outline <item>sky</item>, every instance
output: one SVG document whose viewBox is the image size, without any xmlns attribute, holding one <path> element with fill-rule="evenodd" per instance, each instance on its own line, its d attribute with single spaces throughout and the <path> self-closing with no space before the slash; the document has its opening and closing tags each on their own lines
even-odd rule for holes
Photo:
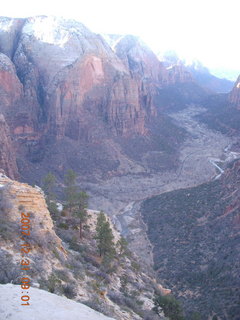
<svg viewBox="0 0 240 320">
<path fill-rule="evenodd" d="M 75 19 L 83 23 L 94 32 L 101 33 L 133 34 L 141 37 L 145 43 L 151 47 L 155 52 L 162 52 L 168 50 L 174 50 L 183 58 L 187 60 L 198 59 L 207 67 L 216 73 L 224 71 L 235 73 L 236 77 L 240 70 L 240 38 L 239 33 L 240 0 L 234 0 L 131 0 L 57 0 L 41 0 L 37 1 L 29 0 L 2 0 L 0 12 L 0 16 L 25 17 L 36 15 L 53 15 L 66 17 Z"/>
</svg>

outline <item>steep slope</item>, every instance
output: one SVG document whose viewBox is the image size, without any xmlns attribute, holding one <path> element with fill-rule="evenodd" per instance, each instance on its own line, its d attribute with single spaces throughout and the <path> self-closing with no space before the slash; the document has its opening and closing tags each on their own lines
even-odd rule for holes
<svg viewBox="0 0 240 320">
<path fill-rule="evenodd" d="M 216 314 L 221 319 L 239 319 L 239 284 L 238 271 L 240 266 L 239 239 L 240 219 L 239 215 L 240 199 L 239 186 L 240 160 L 233 162 L 220 179 L 193 188 L 177 190 L 154 197 L 143 202 L 141 211 L 148 228 L 149 239 L 154 246 L 154 261 L 160 279 L 173 290 L 183 302 L 187 311 L 194 310 L 201 314 L 201 319 L 205 319 Z"/>
<path fill-rule="evenodd" d="M 239 77 L 233 89 L 229 94 L 213 95 L 206 98 L 203 102 L 203 106 L 207 109 L 206 112 L 199 116 L 198 119 L 202 121 L 208 125 L 212 129 L 220 131 L 223 133 L 231 135 L 239 135 L 240 131 L 239 123 L 240 119 L 239 104 L 240 94 Z"/>
<path fill-rule="evenodd" d="M 159 54 L 159 58 L 163 61 L 165 66 L 172 66 L 176 65 L 183 64 L 188 72 L 190 72 L 194 80 L 201 86 L 212 92 L 221 93 L 227 93 L 231 91 L 234 85 L 233 81 L 227 80 L 224 76 L 220 77 L 217 77 L 210 73 L 210 72 L 200 61 L 196 60 L 190 62 L 180 59 L 177 54 L 173 51 L 169 51 L 162 54 Z"/>
<path fill-rule="evenodd" d="M 117 244 L 120 237 L 110 219 L 109 222 L 113 232 L 117 255 L 110 264 L 105 264 L 99 254 L 95 238 L 96 223 L 99 211 L 88 210 L 87 228 L 83 233 L 83 239 L 79 239 L 78 221 L 74 215 L 64 211 L 55 212 L 53 221 L 47 208 L 43 192 L 38 188 L 14 181 L 1 174 L 0 181 L 0 284 L 10 283 L 21 284 L 21 277 L 31 278 L 30 290 L 23 291 L 30 296 L 33 291 L 33 302 L 36 301 L 34 287 L 39 287 L 44 290 L 76 300 L 85 304 L 92 308 L 112 317 L 118 320 L 138 320 L 147 318 L 154 319 L 156 315 L 150 310 L 155 306 L 153 302 L 155 291 L 163 293 L 167 292 L 162 286 L 157 283 L 152 272 L 141 268 L 135 255 L 128 250 L 123 255 Z M 24 271 L 21 265 L 28 262 L 28 266 Z"/>
<path fill-rule="evenodd" d="M 197 66 L 193 65 L 192 66 L 188 66 L 187 68 L 191 74 L 192 74 L 194 79 L 203 87 L 212 91 L 212 92 L 223 93 L 227 93 L 231 91 L 233 87 L 234 83 L 234 82 L 224 78 L 219 78 L 213 75 L 208 71 L 210 70 L 196 68 L 196 67 Z"/>
<path fill-rule="evenodd" d="M 130 70 L 133 75 L 142 77 L 145 81 L 149 81 L 158 85 L 162 84 L 167 74 L 166 70 L 153 51 L 148 48 L 138 37 L 130 35 L 120 36 L 117 41 L 114 42 L 113 49 L 116 53 L 118 57 L 122 60 L 125 66 Z"/>
</svg>

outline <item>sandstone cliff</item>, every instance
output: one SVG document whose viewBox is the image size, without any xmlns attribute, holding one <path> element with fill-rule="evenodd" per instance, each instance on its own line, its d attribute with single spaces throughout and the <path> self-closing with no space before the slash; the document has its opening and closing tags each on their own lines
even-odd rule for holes
<svg viewBox="0 0 240 320">
<path fill-rule="evenodd" d="M 0 139 L 1 137 L 0 144 L 0 169 L 4 169 L 3 170 L 9 177 L 13 178 L 17 178 L 18 176 L 18 171 L 16 163 L 16 158 L 15 151 L 13 147 L 9 130 L 8 126 L 6 123 L 4 116 L 0 113 Z"/>
<path fill-rule="evenodd" d="M 239 110 L 240 110 L 240 76 L 239 76 L 235 84 L 233 89 L 232 90 L 229 95 L 229 101 L 233 106 Z"/>
<path fill-rule="evenodd" d="M 23 180 L 39 183 L 42 176 L 49 170 L 57 172 L 60 178 L 67 167 L 71 167 L 80 175 L 85 177 L 100 178 L 118 174 L 152 171 L 146 162 L 143 153 L 151 152 L 154 144 L 155 151 L 165 153 L 161 144 L 155 141 L 165 139 L 163 134 L 158 134 L 155 129 L 164 125 L 166 117 L 158 114 L 158 102 L 155 98 L 158 88 L 190 79 L 182 76 L 176 76 L 165 69 L 152 51 L 137 38 L 132 36 L 116 37 L 117 42 L 113 48 L 105 41 L 103 37 L 92 32 L 79 22 L 52 17 L 39 16 L 25 19 L 0 18 L 0 96 L 1 100 L 0 111 L 5 117 L 10 129 L 17 155 L 19 170 Z M 141 160 L 132 147 L 138 141 L 145 146 L 141 151 Z M 172 144 L 174 157 L 169 157 L 169 163 L 177 158 L 177 148 Z M 176 135 L 172 133 L 170 138 L 175 139 Z"/>
<path fill-rule="evenodd" d="M 112 51 L 102 37 L 93 33 L 80 23 L 51 17 L 36 17 L 27 19 L 24 23 L 16 50 L 13 59 L 19 77 L 24 86 L 25 96 L 28 103 L 35 107 L 35 116 L 40 124 L 44 124 L 46 129 L 58 137 L 68 136 L 73 139 L 93 140 L 97 138 L 99 133 L 107 126 L 114 135 L 127 135 L 133 133 L 145 134 L 145 118 L 147 111 L 141 103 L 141 88 L 130 76 L 129 71 Z M 100 128 L 94 130 L 94 124 Z"/>
</svg>

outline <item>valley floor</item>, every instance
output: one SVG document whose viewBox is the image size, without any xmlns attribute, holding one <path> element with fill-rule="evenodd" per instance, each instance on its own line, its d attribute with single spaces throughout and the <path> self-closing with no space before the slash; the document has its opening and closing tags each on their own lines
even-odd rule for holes
<svg viewBox="0 0 240 320">
<path fill-rule="evenodd" d="M 143 258 L 145 263 L 152 265 L 152 260 L 151 245 L 147 238 L 146 229 L 139 213 L 139 208 L 141 201 L 149 197 L 178 189 L 192 187 L 208 181 L 220 175 L 224 171 L 217 168 L 219 162 L 223 168 L 224 164 L 235 158 L 240 157 L 240 155 L 230 151 L 231 147 L 235 142 L 235 138 L 226 136 L 219 132 L 211 130 L 203 124 L 198 122 L 194 117 L 206 110 L 203 108 L 192 106 L 171 115 L 177 125 L 186 129 L 189 134 L 180 151 L 180 165 L 176 171 L 172 171 L 143 175 L 132 175 L 119 177 L 115 177 L 97 184 L 88 183 L 83 186 L 91 196 L 92 201 L 90 205 L 92 209 L 102 209 L 112 217 L 118 229 L 127 237 L 130 242 L 130 247 L 139 255 Z"/>
</svg>

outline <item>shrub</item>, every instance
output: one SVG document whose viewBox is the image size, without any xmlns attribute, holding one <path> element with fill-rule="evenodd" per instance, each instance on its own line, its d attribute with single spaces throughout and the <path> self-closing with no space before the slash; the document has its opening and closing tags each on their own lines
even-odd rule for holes
<svg viewBox="0 0 240 320">
<path fill-rule="evenodd" d="M 72 299 L 76 297 L 77 295 L 77 290 L 75 285 L 73 284 L 68 284 L 64 286 L 63 287 L 63 293 L 67 298 Z"/>
<path fill-rule="evenodd" d="M 57 270 L 55 271 L 56 277 L 64 281 L 64 282 L 68 282 L 69 280 L 68 272 L 65 270 Z"/>
<path fill-rule="evenodd" d="M 60 260 L 60 256 L 57 250 L 54 248 L 53 251 L 52 251 L 55 256 L 58 260 Z"/>
<path fill-rule="evenodd" d="M 118 292 L 110 290 L 107 294 L 107 295 L 111 301 L 119 305 L 124 305 L 125 301 L 124 303 L 124 298 L 122 294 Z"/>
<path fill-rule="evenodd" d="M 102 313 L 107 316 L 111 317 L 115 315 L 114 314 L 112 308 L 105 304 L 100 299 L 97 295 L 93 295 L 91 300 L 85 301 L 82 302 L 82 303 L 95 310 Z"/>
<path fill-rule="evenodd" d="M 184 320 L 183 313 L 181 306 L 179 301 L 178 301 L 172 296 L 162 296 L 158 295 L 160 296 L 156 296 L 154 302 L 155 303 L 155 307 L 153 309 L 158 315 L 159 313 L 159 307 L 163 309 L 165 316 L 169 317 L 170 319 L 171 320 Z"/>
<path fill-rule="evenodd" d="M 69 226 L 65 223 L 61 222 L 63 223 L 59 223 L 58 226 L 59 228 L 67 230 L 68 228 L 69 230 Z"/>
<path fill-rule="evenodd" d="M 53 272 L 48 279 L 47 284 L 48 291 L 52 293 L 55 293 L 60 290 L 61 292 L 61 282 L 58 278 Z"/>
<path fill-rule="evenodd" d="M 148 311 L 144 311 L 143 314 L 143 319 L 146 320 L 158 320 L 160 319 L 158 315 L 153 311 L 147 310 Z M 163 319 L 162 317 L 161 319 L 163 320 Z M 167 318 L 164 318 L 164 320 L 165 319 Z"/>
<path fill-rule="evenodd" d="M 137 262 L 133 261 L 131 262 L 131 266 L 135 272 L 139 272 L 141 268 L 139 264 Z"/>
<path fill-rule="evenodd" d="M 2 284 L 6 284 L 12 282 L 16 284 L 18 284 L 20 281 L 20 267 L 13 262 L 12 257 L 10 254 L 4 251 L 0 251 L 0 262 L 1 260 L 0 267 L 0 283 Z"/>
<path fill-rule="evenodd" d="M 105 284 L 110 284 L 111 282 L 111 280 L 108 274 L 103 271 L 100 270 L 95 273 L 97 277 L 104 281 Z"/>
<path fill-rule="evenodd" d="M 58 208 L 56 203 L 52 201 L 48 201 L 47 203 L 48 209 L 52 218 L 54 219 L 52 220 L 56 220 L 59 215 L 59 213 Z"/>
</svg>

